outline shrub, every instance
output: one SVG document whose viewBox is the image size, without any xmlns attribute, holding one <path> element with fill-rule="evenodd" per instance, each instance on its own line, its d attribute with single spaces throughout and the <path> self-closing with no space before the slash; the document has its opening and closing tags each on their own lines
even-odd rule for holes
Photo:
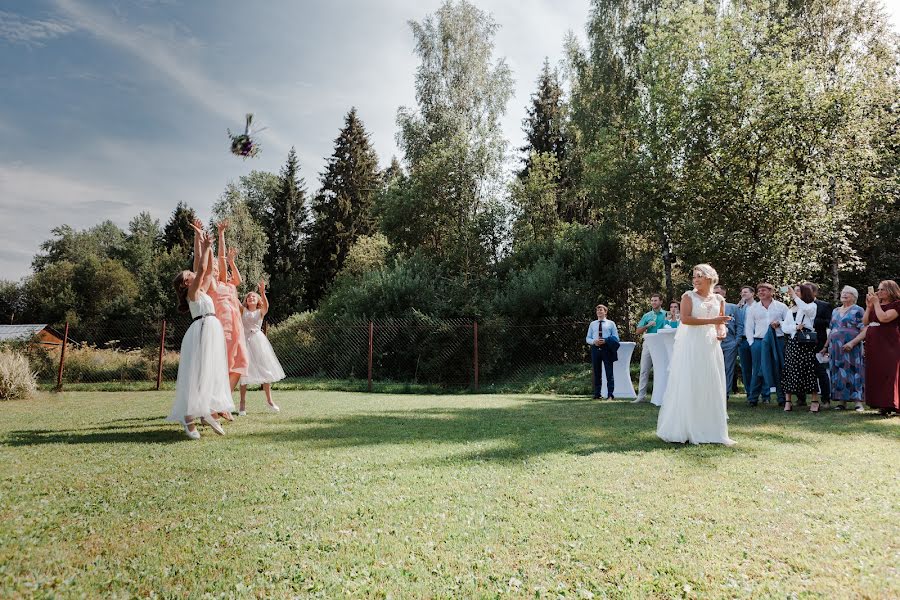
<svg viewBox="0 0 900 600">
<path fill-rule="evenodd" d="M 67 351 L 64 368 L 64 381 L 71 382 L 113 381 L 146 381 L 151 368 L 155 378 L 155 360 L 149 360 L 138 351 L 126 351 L 114 349 L 101 349 L 94 346 L 86 345 L 79 347 L 71 345 Z"/>
<path fill-rule="evenodd" d="M 35 373 L 31 369 L 28 359 L 23 355 L 8 349 L 1 349 L 0 354 L 0 400 L 27 398 L 31 396 L 36 389 L 37 385 Z"/>
</svg>

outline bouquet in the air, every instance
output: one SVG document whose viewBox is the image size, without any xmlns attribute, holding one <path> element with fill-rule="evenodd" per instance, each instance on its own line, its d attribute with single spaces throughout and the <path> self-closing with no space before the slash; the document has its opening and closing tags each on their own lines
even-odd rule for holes
<svg viewBox="0 0 900 600">
<path fill-rule="evenodd" d="M 256 157 L 260 150 L 260 143 L 253 137 L 251 128 L 253 116 L 253 113 L 247 113 L 246 120 L 245 131 L 241 134 L 232 134 L 230 130 L 226 130 L 231 140 L 231 153 L 245 159 L 249 157 Z"/>
</svg>

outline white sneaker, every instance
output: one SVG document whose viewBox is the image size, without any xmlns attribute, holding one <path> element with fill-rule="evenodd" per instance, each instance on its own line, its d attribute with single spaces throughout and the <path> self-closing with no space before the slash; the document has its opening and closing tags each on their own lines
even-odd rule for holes
<svg viewBox="0 0 900 600">
<path fill-rule="evenodd" d="M 186 435 L 189 439 L 193 439 L 195 440 L 201 438 L 199 431 L 195 427 L 194 431 L 189 429 L 189 424 L 183 423 L 184 430 Z"/>
<path fill-rule="evenodd" d="M 225 432 L 218 421 L 208 416 L 202 417 L 202 421 L 211 427 L 216 434 L 225 436 Z"/>
<path fill-rule="evenodd" d="M 242 410 L 238 412 L 238 416 L 246 416 L 247 414 L 245 410 Z"/>
<path fill-rule="evenodd" d="M 274 413 L 278 413 L 280 412 L 280 408 L 278 406 L 274 404 L 270 405 L 266 404 L 269 411 Z"/>
</svg>

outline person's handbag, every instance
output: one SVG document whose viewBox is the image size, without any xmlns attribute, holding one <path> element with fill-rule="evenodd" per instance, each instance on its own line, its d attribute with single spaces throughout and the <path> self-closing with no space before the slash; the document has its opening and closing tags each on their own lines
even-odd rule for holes
<svg viewBox="0 0 900 600">
<path fill-rule="evenodd" d="M 797 331 L 794 338 L 798 345 L 809 346 L 814 346 L 818 343 L 817 333 L 812 329 L 803 328 Z"/>
</svg>

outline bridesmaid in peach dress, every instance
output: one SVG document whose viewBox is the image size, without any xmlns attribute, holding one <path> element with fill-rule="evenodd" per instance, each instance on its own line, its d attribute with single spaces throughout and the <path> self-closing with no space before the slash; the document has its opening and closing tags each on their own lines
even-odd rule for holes
<svg viewBox="0 0 900 600">
<path fill-rule="evenodd" d="M 235 263 L 237 252 L 234 248 L 227 250 L 227 266 L 226 262 L 226 248 L 224 234 L 228 226 L 228 220 L 218 223 L 218 250 L 217 279 L 209 294 L 213 300 L 217 317 L 221 323 L 225 334 L 226 356 L 228 362 L 229 380 L 233 391 L 241 376 L 247 373 L 248 355 L 241 316 L 240 304 L 237 294 L 237 287 L 242 281 Z M 226 419 L 233 420 L 229 414 Z"/>
</svg>

